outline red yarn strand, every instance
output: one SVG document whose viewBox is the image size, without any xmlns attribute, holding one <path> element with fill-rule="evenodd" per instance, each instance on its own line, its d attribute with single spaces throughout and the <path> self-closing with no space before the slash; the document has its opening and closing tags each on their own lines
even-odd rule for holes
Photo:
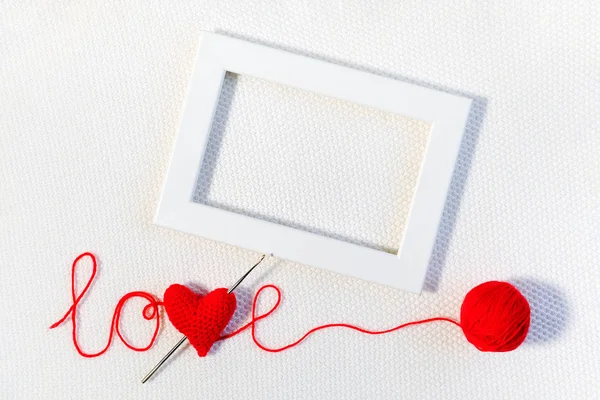
<svg viewBox="0 0 600 400">
<path fill-rule="evenodd" d="M 414 321 L 406 323 L 384 330 L 370 330 L 346 323 L 334 323 L 321 325 L 313 328 L 307 332 L 299 339 L 289 344 L 279 348 L 270 348 L 261 343 L 256 336 L 256 323 L 272 314 L 279 306 L 281 302 L 281 291 L 276 285 L 268 284 L 261 287 L 254 296 L 252 307 L 252 317 L 250 322 L 231 333 L 221 336 L 219 340 L 227 339 L 237 335 L 251 327 L 251 333 L 254 343 L 261 349 L 268 352 L 275 353 L 281 352 L 288 349 L 296 346 L 306 339 L 310 335 L 318 331 L 330 328 L 339 327 L 351 329 L 365 334 L 374 335 L 384 334 L 393 332 L 410 326 L 424 324 L 436 321 L 442 321 L 449 322 L 460 327 L 460 323 L 452 319 L 444 317 L 437 317 Z M 277 294 L 277 301 L 271 309 L 263 314 L 259 315 L 256 314 L 258 300 L 261 294 L 266 289 L 274 289 Z"/>
<path fill-rule="evenodd" d="M 154 343 L 157 337 L 160 326 L 160 320 L 158 308 L 163 303 L 155 299 L 152 294 L 141 291 L 137 291 L 126 293 L 119 301 L 113 313 L 108 341 L 105 347 L 101 350 L 95 353 L 86 353 L 80 346 L 77 339 L 77 307 L 88 290 L 97 273 L 97 262 L 95 256 L 91 253 L 87 252 L 78 256 L 74 261 L 72 265 L 71 280 L 71 291 L 73 303 L 61 319 L 50 326 L 51 330 L 61 325 L 70 315 L 72 323 L 72 339 L 77 352 L 82 356 L 88 358 L 98 357 L 106 352 L 111 345 L 115 332 L 126 347 L 132 350 L 140 352 L 147 351 Z M 144 308 L 142 312 L 144 319 L 149 320 L 156 319 L 155 328 L 150 342 L 145 347 L 137 347 L 129 343 L 123 336 L 120 329 L 120 318 L 123 307 L 130 298 L 139 297 L 146 299 L 149 303 Z M 92 261 L 92 272 L 90 277 L 83 290 L 77 296 L 75 285 L 77 267 L 80 260 L 85 257 L 90 257 Z"/>
</svg>

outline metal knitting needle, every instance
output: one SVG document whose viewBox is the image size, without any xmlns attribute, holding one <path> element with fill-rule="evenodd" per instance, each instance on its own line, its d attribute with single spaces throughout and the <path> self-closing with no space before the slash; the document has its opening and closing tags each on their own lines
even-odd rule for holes
<svg viewBox="0 0 600 400">
<path fill-rule="evenodd" d="M 146 376 L 141 380 L 142 384 L 149 380 L 154 374 L 167 360 L 188 338 L 184 335 L 173 348 L 166 354 Z M 233 286 L 228 289 L 227 294 L 232 293 L 251 272 L 263 261 L 266 256 L 263 254 L 259 261 L 254 264 Z"/>
</svg>

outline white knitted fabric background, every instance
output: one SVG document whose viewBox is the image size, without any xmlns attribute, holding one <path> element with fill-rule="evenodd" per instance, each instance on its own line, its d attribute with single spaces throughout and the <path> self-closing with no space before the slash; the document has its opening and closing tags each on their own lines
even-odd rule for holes
<svg viewBox="0 0 600 400">
<path fill-rule="evenodd" d="M 0 398 L 259 398 L 491 398 L 574 399 L 597 398 L 600 388 L 600 269 L 600 8 L 592 2 L 452 2 L 446 5 L 396 1 L 201 1 L 60 2 L 8 0 L 0 3 L 0 299 L 3 307 L 0 348 Z M 47 330 L 70 306 L 70 263 L 81 251 L 93 251 L 100 259 L 98 276 L 79 310 L 79 339 L 89 353 L 104 348 L 114 307 L 123 293 L 142 289 L 160 295 L 170 283 L 194 283 L 206 289 L 230 285 L 256 260 L 258 254 L 152 225 L 172 149 L 200 29 L 218 32 L 475 99 L 423 293 L 417 296 L 304 266 L 270 259 L 242 285 L 238 293 L 242 305 L 232 327 L 247 319 L 249 298 L 259 285 L 270 282 L 283 288 L 283 302 L 278 312 L 258 326 L 260 339 L 270 346 L 285 345 L 319 323 L 344 321 L 378 330 L 414 319 L 440 315 L 457 317 L 464 293 L 485 280 L 510 280 L 521 289 L 532 305 L 532 329 L 525 343 L 516 351 L 504 354 L 483 354 L 470 345 L 457 327 L 442 323 L 416 327 L 376 338 L 341 329 L 318 333 L 296 348 L 276 355 L 256 349 L 247 333 L 217 345 L 208 357 L 200 360 L 189 347 L 177 355 L 146 385 L 140 379 L 180 337 L 167 321 L 153 349 L 142 354 L 128 350 L 117 340 L 104 356 L 84 360 L 72 348 L 70 323 Z M 394 184 L 410 186 L 428 129 L 424 124 L 308 95 L 245 77 L 228 80 L 218 116 L 222 116 L 198 187 L 210 189 L 195 199 L 390 251 L 403 223 L 407 190 Z M 317 163 L 331 160 L 327 134 L 341 142 L 336 154 L 360 156 L 359 148 L 375 142 L 383 158 L 356 159 L 355 170 L 323 175 L 326 182 L 341 182 L 347 175 L 357 180 L 328 192 L 305 181 L 290 183 L 290 172 Z M 142 301 L 132 301 L 123 312 L 124 334 L 140 346 L 148 340 L 153 324 L 139 317 Z M 276 132 L 295 132 L 301 136 L 288 139 L 303 155 L 272 140 Z M 256 173 L 241 170 L 242 185 L 233 184 L 236 163 L 259 167 Z M 312 203 L 299 210 L 295 190 Z M 90 269 L 80 269 L 79 290 Z M 265 170 L 275 183 L 263 182 Z M 290 202 L 273 200 L 289 194 Z"/>
<path fill-rule="evenodd" d="M 194 201 L 230 210 L 377 249 L 397 253 L 423 158 L 431 124 L 246 76 L 226 74 L 202 168 L 199 174 Z"/>
</svg>

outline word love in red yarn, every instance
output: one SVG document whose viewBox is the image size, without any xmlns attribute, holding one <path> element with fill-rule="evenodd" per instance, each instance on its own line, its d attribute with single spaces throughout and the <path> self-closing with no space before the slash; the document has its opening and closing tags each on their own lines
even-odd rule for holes
<svg viewBox="0 0 600 400">
<path fill-rule="evenodd" d="M 77 307 L 96 275 L 97 265 L 95 257 L 90 253 L 83 253 L 73 261 L 71 289 L 73 304 L 61 319 L 50 327 L 54 328 L 62 324 L 70 315 L 72 323 L 72 336 L 75 347 L 79 354 L 85 357 L 95 357 L 105 353 L 111 344 L 115 331 L 123 343 L 129 348 L 136 351 L 147 351 L 156 340 L 160 325 L 158 306 L 165 306 L 169 318 L 176 328 L 189 338 L 200 356 L 205 356 L 215 341 L 231 338 L 250 328 L 253 342 L 264 351 L 276 353 L 295 347 L 315 332 L 330 328 L 348 328 L 365 334 L 376 335 L 390 333 L 410 326 L 439 321 L 449 322 L 461 328 L 469 342 L 481 351 L 502 352 L 514 350 L 525 340 L 530 324 L 530 307 L 524 296 L 512 285 L 506 282 L 492 281 L 483 283 L 470 291 L 466 296 L 462 304 L 460 322 L 447 317 L 435 317 L 406 323 L 384 330 L 371 330 L 345 323 L 335 323 L 322 325 L 311 329 L 296 341 L 279 348 L 270 348 L 260 342 L 256 335 L 257 323 L 272 314 L 278 307 L 281 301 L 281 290 L 274 285 L 264 285 L 258 290 L 253 299 L 251 321 L 233 332 L 220 336 L 235 311 L 236 305 L 235 295 L 226 293 L 226 289 L 218 289 L 203 297 L 180 285 L 171 285 L 165 293 L 164 302 L 158 300 L 150 293 L 139 291 L 127 293 L 119 301 L 114 312 L 107 345 L 100 352 L 88 353 L 82 350 L 77 341 Z M 156 319 L 156 326 L 150 342 L 144 347 L 136 347 L 127 342 L 121 334 L 119 325 L 121 310 L 127 301 L 134 297 L 142 297 L 148 301 L 142 313 L 146 320 Z M 82 292 L 77 294 L 75 290 L 75 275 L 78 262 L 85 257 L 91 257 L 93 264 L 92 273 Z M 275 290 L 278 299 L 271 309 L 262 314 L 257 314 L 257 304 L 261 294 L 268 289 Z"/>
</svg>

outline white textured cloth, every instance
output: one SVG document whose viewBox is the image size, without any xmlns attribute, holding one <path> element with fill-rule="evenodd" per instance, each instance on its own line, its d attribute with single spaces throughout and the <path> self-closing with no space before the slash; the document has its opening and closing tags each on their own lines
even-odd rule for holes
<svg viewBox="0 0 600 400">
<path fill-rule="evenodd" d="M 230 210 L 396 254 L 408 214 L 431 124 L 293 88 L 275 84 L 252 77 L 226 74 L 194 197 L 194 201 Z"/>
<path fill-rule="evenodd" d="M 495 4 L 458 1 L 445 5 L 392 1 L 304 1 L 292 2 L 218 0 L 169 2 L 2 2 L 0 8 L 0 298 L 3 309 L 0 349 L 0 398 L 505 398 L 596 398 L 600 383 L 600 303 L 597 292 L 600 282 L 600 11 L 594 2 L 538 1 Z M 154 226 L 152 222 L 170 157 L 200 29 L 214 31 L 475 98 L 423 295 L 417 296 L 303 266 L 271 259 L 245 282 L 239 292 L 242 308 L 233 325 L 247 319 L 248 301 L 256 287 L 270 281 L 284 288 L 281 310 L 259 326 L 260 339 L 272 346 L 286 344 L 317 324 L 344 320 L 377 330 L 418 318 L 440 315 L 457 316 L 464 293 L 480 282 L 497 279 L 513 281 L 532 302 L 532 331 L 522 348 L 507 354 L 483 354 L 470 346 L 456 327 L 444 323 L 417 327 L 376 338 L 341 329 L 318 333 L 296 348 L 278 355 L 257 350 L 247 333 L 222 343 L 207 357 L 201 360 L 189 348 L 175 357 L 145 386 L 138 381 L 180 337 L 167 322 L 153 350 L 135 354 L 117 341 L 104 357 L 83 360 L 72 347 L 69 323 L 49 332 L 48 327 L 70 307 L 70 261 L 87 249 L 100 256 L 100 272 L 79 312 L 80 341 L 86 350 L 96 351 L 105 345 L 113 309 L 121 295 L 134 289 L 160 294 L 170 283 L 194 283 L 206 288 L 231 285 L 258 257 L 254 253 Z M 386 158 L 352 173 L 358 181 L 342 188 L 338 207 L 333 192 L 315 200 L 318 213 L 273 200 L 283 193 L 308 193 L 316 187 L 289 185 L 290 166 L 276 167 L 290 160 L 306 166 L 306 159 L 287 149 L 261 149 L 259 162 L 248 155 L 249 139 L 265 145 L 276 131 L 293 132 L 289 122 L 294 117 L 312 145 L 333 132 L 360 146 L 369 141 L 362 134 L 383 139 L 392 125 L 406 136 L 424 131 L 420 124 L 336 104 L 294 114 L 294 104 L 314 104 L 309 98 L 242 77 L 232 89 L 228 118 L 219 126 L 224 138 L 208 159 L 208 194 L 202 200 L 391 251 L 403 221 L 385 221 L 403 204 L 404 191 L 393 192 L 383 205 L 368 204 L 366 215 L 355 201 L 347 194 L 372 195 L 390 182 L 410 182 L 420 140 L 395 139 L 379 149 L 408 162 L 388 171 Z M 153 326 L 139 317 L 141 300 L 126 306 L 122 325 L 128 338 L 142 345 Z M 272 186 L 248 172 L 243 186 L 230 186 L 235 161 L 269 170 L 278 183 Z M 327 152 L 307 151 L 317 165 L 329 159 Z M 258 136 L 235 136 L 244 123 Z M 256 186 L 254 203 L 240 189 Z M 265 100 L 265 93 L 282 95 L 283 101 Z M 357 147 L 339 150 L 352 157 Z M 343 174 L 325 177 L 338 182 Z"/>
</svg>

